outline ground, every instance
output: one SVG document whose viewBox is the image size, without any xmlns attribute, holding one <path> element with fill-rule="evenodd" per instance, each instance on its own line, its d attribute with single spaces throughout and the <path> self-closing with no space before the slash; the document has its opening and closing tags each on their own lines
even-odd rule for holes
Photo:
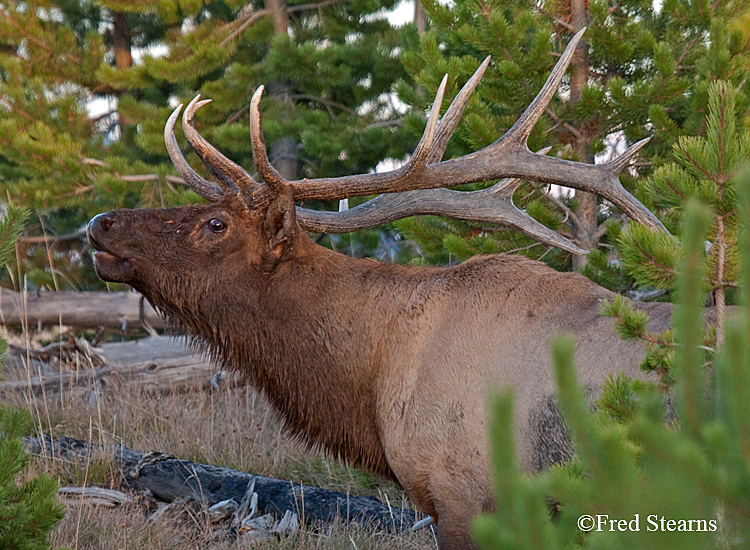
<svg viewBox="0 0 750 550">
<path fill-rule="evenodd" d="M 262 397 L 248 386 L 172 394 L 148 393 L 135 383 L 106 387 L 98 398 L 86 389 L 30 397 L 21 393 L 6 394 L 0 401 L 4 405 L 29 408 L 39 429 L 56 437 L 68 436 L 103 444 L 116 441 L 139 451 L 165 451 L 178 457 L 321 487 L 355 495 L 373 495 L 396 506 L 412 507 L 404 493 L 392 483 L 348 466 L 337 460 L 306 449 L 288 437 Z M 150 510 L 147 499 L 139 499 L 130 506 L 113 509 L 71 505 L 65 518 L 52 535 L 53 547 L 106 550 L 154 548 L 170 549 L 237 548 L 231 541 L 218 540 L 212 527 L 200 513 L 177 520 L 147 521 Z M 350 524 L 304 529 L 283 538 L 253 546 L 258 548 L 437 549 L 433 531 L 428 528 L 414 534 L 396 535 L 373 533 Z M 61 485 L 91 485 L 120 489 L 120 475 L 107 460 L 73 467 L 54 457 L 33 460 L 30 475 L 44 471 L 56 477 Z M 10 364 L 1 373 L 5 380 L 25 380 L 38 374 Z"/>
</svg>

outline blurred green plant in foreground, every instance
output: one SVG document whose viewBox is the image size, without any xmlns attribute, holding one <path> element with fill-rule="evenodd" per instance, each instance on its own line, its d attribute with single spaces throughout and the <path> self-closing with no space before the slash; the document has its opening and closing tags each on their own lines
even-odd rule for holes
<svg viewBox="0 0 750 550">
<path fill-rule="evenodd" d="M 679 302 L 673 317 L 676 344 L 673 374 L 675 382 L 670 398 L 674 406 L 674 417 L 665 405 L 664 393 L 652 385 L 642 384 L 636 392 L 631 385 L 613 378 L 612 387 L 618 387 L 621 409 L 630 411 L 614 423 L 592 412 L 575 376 L 573 364 L 574 341 L 562 335 L 552 342 L 560 408 L 573 440 L 577 457 L 570 463 L 531 477 L 520 472 L 514 450 L 511 393 L 507 391 L 494 402 L 491 433 L 497 512 L 475 519 L 474 534 L 482 549 L 487 549 L 636 548 L 682 549 L 745 548 L 750 541 L 750 306 L 746 298 L 744 307 L 727 322 L 726 343 L 708 369 L 701 348 L 703 337 L 703 280 L 706 258 L 703 242 L 711 226 L 713 213 L 694 199 L 687 203 L 682 221 L 682 250 L 677 279 Z M 740 176 L 741 224 L 747 229 L 750 216 L 750 170 Z M 744 288 L 750 288 L 750 254 L 741 256 L 739 281 Z M 747 230 L 740 232 L 743 250 L 748 250 Z"/>
<path fill-rule="evenodd" d="M 32 429 L 31 415 L 25 410 L 13 410 L 0 406 L 0 549 L 31 550 L 50 548 L 48 537 L 50 531 L 58 524 L 65 514 L 65 507 L 57 498 L 58 483 L 48 475 L 24 476 L 31 457 L 24 450 L 22 437 Z M 28 212 L 17 208 L 9 207 L 0 221 L 0 265 L 6 265 L 14 253 L 16 241 L 28 218 Z M 0 355 L 4 356 L 7 342 L 0 338 Z"/>
</svg>

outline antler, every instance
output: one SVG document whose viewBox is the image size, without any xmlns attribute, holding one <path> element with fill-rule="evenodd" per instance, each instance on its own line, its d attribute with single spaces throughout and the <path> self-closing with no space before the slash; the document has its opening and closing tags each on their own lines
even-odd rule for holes
<svg viewBox="0 0 750 550">
<path fill-rule="evenodd" d="M 328 200 L 367 195 L 431 189 L 502 178 L 515 178 L 556 184 L 599 194 L 610 201 L 634 219 L 656 230 L 666 231 L 661 222 L 619 183 L 619 173 L 649 139 L 633 144 L 622 156 L 607 164 L 591 165 L 549 157 L 529 151 L 526 142 L 533 128 L 557 90 L 575 49 L 582 36 L 583 30 L 573 37 L 542 89 L 513 127 L 497 141 L 480 151 L 455 159 L 438 163 L 471 95 L 490 60 L 485 60 L 456 98 L 437 127 L 437 113 L 442 97 L 442 85 L 420 144 L 409 162 L 393 172 L 284 182 L 294 187 L 295 199 L 300 201 L 319 199 Z M 434 192 L 428 195 L 409 195 L 401 199 L 374 199 L 366 206 L 336 215 L 347 222 L 332 222 L 331 214 L 306 210 L 301 211 L 300 222 L 306 228 L 326 228 L 331 231 L 350 230 L 376 225 L 394 219 L 391 208 L 398 208 L 405 215 L 433 212 L 453 215 L 457 209 L 460 218 L 508 224 L 508 206 L 497 206 L 485 215 L 468 213 L 469 208 L 477 210 L 479 206 L 464 206 L 467 199 L 458 193 Z M 258 101 L 252 107 L 254 151 L 263 149 Z M 512 214 L 513 226 L 525 232 L 539 233 L 532 219 L 519 211 Z M 434 205 L 425 209 L 410 204 L 416 200 Z M 436 199 L 449 201 L 438 208 L 434 206 Z M 497 195 L 491 203 L 499 205 L 503 203 Z M 567 249 L 578 248 L 569 243 Z"/>
<path fill-rule="evenodd" d="M 321 233 L 343 233 L 376 226 L 409 216 L 429 214 L 465 220 L 503 225 L 521 232 L 539 241 L 575 254 L 588 254 L 586 250 L 580 248 L 564 237 L 548 228 L 517 208 L 512 201 L 513 194 L 523 180 L 519 178 L 507 178 L 489 188 L 471 192 L 456 191 L 442 188 L 380 195 L 356 207 L 342 212 L 320 211 L 297 207 L 297 220 L 306 230 Z M 546 154 L 552 147 L 546 147 L 537 153 Z"/>
<path fill-rule="evenodd" d="M 223 199 L 226 193 L 239 196 L 249 205 L 267 198 L 268 186 L 264 183 L 258 183 L 240 166 L 225 156 L 200 135 L 193 125 L 195 111 L 212 100 L 199 101 L 200 93 L 188 104 L 183 116 L 183 130 L 190 144 L 209 171 L 218 180 L 218 185 L 203 178 L 190 167 L 179 148 L 174 133 L 175 123 L 184 104 L 179 105 L 170 116 L 165 126 L 164 135 L 168 153 L 178 173 L 195 192 L 210 202 L 217 202 Z"/>
<path fill-rule="evenodd" d="M 263 85 L 256 90 L 250 105 L 252 150 L 256 170 L 265 183 L 257 183 L 240 167 L 224 157 L 202 138 L 192 126 L 192 115 L 205 101 L 192 100 L 183 119 L 186 136 L 219 182 L 220 188 L 201 178 L 190 169 L 176 146 L 172 132 L 178 111 L 170 117 L 165 134 L 170 155 L 179 172 L 197 192 L 209 200 L 232 190 L 234 182 L 240 195 L 250 195 L 257 204 L 287 184 L 293 188 L 295 200 L 330 200 L 385 193 L 354 209 L 338 213 L 297 208 L 297 219 L 302 227 L 311 231 L 344 232 L 374 226 L 406 216 L 421 214 L 435 214 L 469 220 L 502 224 L 519 230 L 543 242 L 579 254 L 585 252 L 563 237 L 538 223 L 513 205 L 512 195 L 522 179 L 556 184 L 599 194 L 610 201 L 634 219 L 656 230 L 666 231 L 661 222 L 619 183 L 619 173 L 649 139 L 636 143 L 614 161 L 599 166 L 568 161 L 529 151 L 526 142 L 533 128 L 556 92 L 582 34 L 583 30 L 573 37 L 542 89 L 513 127 L 497 141 L 481 150 L 459 158 L 439 162 L 473 92 L 489 63 L 488 57 L 461 90 L 440 120 L 439 113 L 446 82 L 445 77 L 438 90 L 424 134 L 409 162 L 393 172 L 318 179 L 286 181 L 268 161 L 263 135 L 259 106 Z M 502 178 L 507 178 L 489 189 L 473 192 L 458 192 L 440 188 Z"/>
</svg>

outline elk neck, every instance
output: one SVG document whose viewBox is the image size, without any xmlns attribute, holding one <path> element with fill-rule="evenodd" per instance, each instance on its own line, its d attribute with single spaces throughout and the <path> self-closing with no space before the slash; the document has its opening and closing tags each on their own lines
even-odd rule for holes
<svg viewBox="0 0 750 550">
<path fill-rule="evenodd" d="M 413 288 L 433 269 L 418 269 L 350 258 L 319 246 L 304 234 L 296 238 L 294 253 L 268 273 L 260 276 L 234 277 L 234 283 L 211 285 L 211 291 L 189 293 L 200 297 L 190 306 L 177 311 L 162 307 L 170 318 L 190 335 L 195 343 L 221 364 L 244 374 L 255 387 L 263 392 L 286 423 L 288 431 L 306 444 L 344 457 L 353 463 L 387 476 L 392 476 L 382 446 L 376 412 L 376 381 L 385 351 L 392 341 L 388 331 L 395 330 L 393 320 L 401 314 Z"/>
</svg>

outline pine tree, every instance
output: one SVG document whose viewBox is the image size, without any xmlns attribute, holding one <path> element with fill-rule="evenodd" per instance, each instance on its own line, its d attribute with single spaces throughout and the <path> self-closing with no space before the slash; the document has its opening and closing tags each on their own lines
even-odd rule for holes
<svg viewBox="0 0 750 550">
<path fill-rule="evenodd" d="M 401 158 L 412 144 L 402 135 L 401 116 L 389 93 L 394 80 L 406 77 L 397 56 L 403 31 L 392 28 L 381 11 L 396 3 L 365 0 L 338 2 L 275 1 L 190 3 L 171 1 L 125 2 L 56 0 L 37 2 L 33 10 L 25 3 L 5 3 L 0 9 L 0 87 L 5 111 L 0 127 L 0 180 L 9 201 L 34 209 L 42 224 L 29 228 L 56 234 L 76 232 L 92 215 L 116 207 L 163 206 L 200 200 L 176 178 L 163 143 L 163 124 L 176 103 L 190 101 L 198 92 L 213 99 L 212 105 L 201 110 L 195 121 L 208 140 L 252 173 L 247 111 L 251 95 L 260 84 L 268 85 L 262 106 L 266 139 L 274 161 L 281 168 L 293 158 L 292 177 L 331 176 L 371 170 L 385 157 Z M 33 248 L 25 254 L 38 269 L 31 274 L 38 285 L 63 286 L 62 272 L 79 281 L 74 286 L 95 284 L 92 270 L 84 272 L 81 241 L 55 271 L 45 264 L 50 254 L 44 245 Z M 90 119 L 86 109 L 92 99 L 107 99 L 110 109 L 96 119 Z M 189 162 L 206 174 L 195 154 L 189 153 Z"/>
<path fill-rule="evenodd" d="M 654 135 L 630 173 L 623 174 L 623 183 L 633 190 L 637 179 L 664 163 L 677 137 L 697 134 L 705 117 L 709 82 L 723 78 L 744 89 L 748 86 L 746 67 L 749 43 L 736 28 L 727 30 L 742 12 L 744 3 L 721 1 L 715 3 L 667 1 L 660 7 L 649 1 L 617 2 L 546 2 L 534 4 L 504 0 L 485 2 L 464 0 L 447 6 L 435 1 L 424 2 L 431 21 L 430 30 L 403 56 L 407 67 L 417 83 L 429 92 L 435 91 L 444 72 L 451 74 L 446 103 L 484 57 L 492 54 L 493 61 L 468 108 L 448 155 L 460 155 L 490 144 L 506 131 L 536 94 L 570 36 L 582 26 L 587 25 L 582 48 L 572 62 L 570 76 L 529 139 L 532 150 L 552 145 L 554 155 L 591 163 L 596 155 L 612 155 L 624 145 Z M 527 238 L 505 230 L 431 219 L 401 221 L 398 226 L 421 245 L 428 261 L 439 261 L 492 251 L 517 251 L 558 265 L 570 265 L 570 257 L 546 250 Z M 545 187 L 529 183 L 515 193 L 516 205 L 589 250 L 611 245 L 620 225 L 607 219 L 621 220 L 612 207 L 593 204 L 577 192 L 575 199 L 552 196 Z M 606 254 L 600 251 L 593 260 L 603 270 L 600 282 L 620 285 L 630 280 L 608 268 Z M 416 108 L 425 108 L 429 93 L 422 96 L 406 85 L 398 87 L 402 99 Z M 420 122 L 414 118 L 410 125 L 418 127 Z M 746 102 L 737 108 L 747 110 Z"/>
<path fill-rule="evenodd" d="M 24 481 L 18 479 L 27 467 L 30 459 L 23 446 L 22 438 L 32 427 L 29 413 L 25 410 L 13 411 L 0 405 L 0 548 L 7 549 L 30 550 L 50 548 L 48 534 L 61 520 L 65 512 L 64 506 L 57 498 L 58 484 L 47 475 L 38 475 Z M 6 265 L 15 251 L 15 244 L 28 218 L 28 212 L 10 206 L 0 221 L 0 265 Z M 7 342 L 0 338 L 0 372 Z"/>
<path fill-rule="evenodd" d="M 32 234 L 68 235 L 65 254 L 54 254 L 47 244 L 22 245 L 21 258 L 27 259 L 21 270 L 35 283 L 56 288 L 65 282 L 77 288 L 96 278 L 83 260 L 85 247 L 81 226 L 94 214 L 111 208 L 158 202 L 179 202 L 188 196 L 184 189 L 169 190 L 171 167 L 164 159 L 153 158 L 130 146 L 137 129 L 117 109 L 117 99 L 124 91 L 114 88 L 100 78 L 100 68 L 111 63 L 128 64 L 123 51 L 153 43 L 161 38 L 163 30 L 152 16 L 131 13 L 129 17 L 89 2 L 59 1 L 30 4 L 22 2 L 5 3 L 0 9 L 0 90 L 3 100 L 3 116 L 0 122 L 0 178 L 6 202 L 34 209 L 34 222 L 27 230 Z M 96 98 L 108 100 L 109 110 L 94 120 L 89 118 L 86 106 Z M 55 265 L 48 262 L 54 255 Z M 123 45 L 123 36 L 130 39 Z"/>
<path fill-rule="evenodd" d="M 705 360 L 710 361 L 715 351 L 724 345 L 725 303 L 734 301 L 739 284 L 740 234 L 738 194 L 738 176 L 750 153 L 750 131 L 742 125 L 741 118 L 744 110 L 736 108 L 741 102 L 734 85 L 728 82 L 720 81 L 709 84 L 708 113 L 702 135 L 695 137 L 681 136 L 674 145 L 675 162 L 668 163 L 656 170 L 644 184 L 644 195 L 661 213 L 662 218 L 675 235 L 659 235 L 633 224 L 618 236 L 616 242 L 624 270 L 642 287 L 673 291 L 679 270 L 677 265 L 681 249 L 680 228 L 687 202 L 696 199 L 712 207 L 714 213 L 708 237 L 705 243 L 706 267 L 701 287 L 695 291 L 702 297 L 708 296 L 716 309 L 715 327 L 710 327 L 704 337 Z M 628 301 L 616 300 L 606 306 L 605 313 L 617 320 L 618 329 L 625 338 L 646 340 L 649 352 L 642 366 L 646 371 L 658 371 L 668 386 L 671 381 L 669 374 L 675 359 L 675 343 L 671 331 L 661 335 L 647 332 L 648 316 L 634 312 Z"/>
<path fill-rule="evenodd" d="M 31 425 L 29 412 L 25 410 L 12 411 L 0 405 L 0 548 L 11 550 L 40 550 L 50 548 L 49 533 L 65 515 L 65 506 L 57 499 L 58 483 L 47 475 L 38 475 L 20 483 L 18 478 L 27 467 L 30 459 L 23 446 L 22 436 L 26 434 Z"/>
</svg>

